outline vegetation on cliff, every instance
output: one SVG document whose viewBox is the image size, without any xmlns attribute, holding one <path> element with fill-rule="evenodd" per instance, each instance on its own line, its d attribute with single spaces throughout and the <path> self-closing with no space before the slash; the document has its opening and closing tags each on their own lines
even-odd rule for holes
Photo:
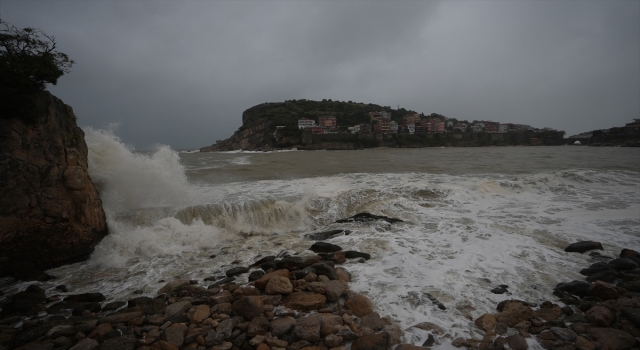
<svg viewBox="0 0 640 350">
<path fill-rule="evenodd" d="M 64 74 L 69 72 L 74 62 L 66 54 L 56 50 L 56 40 L 54 36 L 48 35 L 39 29 L 29 27 L 21 29 L 0 20 L 0 72 L 0 118 L 8 118 L 18 115 L 23 118 L 33 116 L 34 108 L 40 92 L 44 91 L 46 84 L 56 84 L 58 79 Z"/>
<path fill-rule="evenodd" d="M 326 99 L 319 101 L 301 99 L 299 100 L 288 100 L 284 102 L 259 104 L 244 111 L 242 118 L 243 122 L 241 129 L 247 125 L 263 118 L 267 118 L 274 129 L 277 126 L 285 126 L 285 129 L 298 129 L 298 120 L 304 118 L 313 119 L 317 120 L 321 116 L 335 116 L 339 122 L 339 128 L 346 130 L 347 127 L 357 124 L 370 122 L 369 112 L 376 111 L 384 111 L 390 113 L 392 120 L 400 122 L 405 114 L 414 114 L 417 112 L 403 108 L 393 109 L 389 106 L 382 106 L 370 103 L 368 104 L 349 101 L 334 101 L 330 99 Z"/>
</svg>

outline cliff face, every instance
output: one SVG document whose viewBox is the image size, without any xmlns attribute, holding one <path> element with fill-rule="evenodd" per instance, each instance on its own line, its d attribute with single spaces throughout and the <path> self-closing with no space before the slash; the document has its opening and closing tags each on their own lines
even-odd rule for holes
<svg viewBox="0 0 640 350">
<path fill-rule="evenodd" d="M 30 272 L 80 260 L 88 256 L 94 246 L 108 233 L 102 203 L 87 171 L 87 148 L 82 130 L 77 126 L 73 109 L 47 91 L 38 96 L 33 116 L 1 116 L 0 125 L 0 275 L 13 274 L 22 278 L 29 278 Z"/>
<path fill-rule="evenodd" d="M 269 150 L 273 149 L 273 131 L 270 127 L 270 122 L 265 118 L 263 118 L 250 123 L 244 123 L 242 127 L 229 138 L 223 141 L 220 141 L 213 145 L 200 148 L 200 152 L 220 151 L 243 150 Z"/>
</svg>

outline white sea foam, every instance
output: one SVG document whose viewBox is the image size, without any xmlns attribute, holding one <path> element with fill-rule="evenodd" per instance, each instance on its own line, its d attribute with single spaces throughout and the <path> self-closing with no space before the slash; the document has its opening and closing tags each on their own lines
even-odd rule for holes
<svg viewBox="0 0 640 350">
<path fill-rule="evenodd" d="M 135 152 L 110 131 L 87 128 L 85 131 L 87 144 L 89 148 L 89 169 L 90 175 L 99 189 L 100 195 L 106 210 L 116 212 L 146 207 L 171 206 L 186 204 L 189 200 L 186 196 L 187 180 L 178 154 L 167 146 L 161 146 L 150 155 Z"/>
<path fill-rule="evenodd" d="M 495 312 L 495 305 L 508 297 L 538 302 L 551 298 L 552 289 L 557 283 L 582 278 L 577 271 L 591 263 L 589 255 L 563 253 L 565 245 L 580 240 L 600 240 L 605 248 L 604 255 L 613 256 L 622 248 L 640 246 L 640 174 L 632 171 L 596 170 L 567 170 L 515 175 L 488 174 L 358 173 L 262 181 L 188 184 L 175 152 L 163 147 L 153 154 L 135 154 L 110 133 L 87 130 L 92 176 L 101 186 L 101 194 L 107 208 L 111 233 L 97 248 L 89 263 L 65 266 L 49 272 L 60 277 L 54 284 L 67 284 L 76 293 L 99 290 L 109 298 L 126 299 L 137 289 L 152 295 L 166 280 L 179 276 L 200 280 L 226 268 L 237 258 L 248 265 L 261 255 L 273 255 L 282 250 L 302 253 L 313 243 L 303 238 L 305 233 L 338 228 L 349 229 L 354 232 L 330 240 L 346 249 L 371 253 L 372 259 L 364 263 L 348 262 L 346 268 L 354 274 L 351 289 L 369 296 L 382 316 L 391 316 L 404 329 L 418 322 L 429 321 L 443 326 L 454 336 L 482 338 L 468 316 L 475 318 L 486 312 Z M 391 225 L 383 222 L 369 223 L 335 224 L 335 220 L 363 212 L 399 218 L 406 222 Z M 230 161 L 227 153 L 213 158 L 200 168 Z M 499 284 L 506 284 L 511 294 L 496 295 L 488 291 Z M 440 310 L 429 298 L 427 293 L 444 304 L 447 310 Z M 424 339 L 407 335 L 407 340 L 419 345 Z"/>
</svg>

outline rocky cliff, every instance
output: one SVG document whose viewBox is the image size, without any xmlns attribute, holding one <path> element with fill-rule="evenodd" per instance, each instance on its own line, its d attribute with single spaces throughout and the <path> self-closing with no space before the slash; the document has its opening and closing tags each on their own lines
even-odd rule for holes
<svg viewBox="0 0 640 350">
<path fill-rule="evenodd" d="M 269 119 L 263 118 L 244 125 L 229 138 L 223 141 L 219 141 L 215 144 L 200 148 L 201 152 L 221 151 L 242 150 L 272 150 L 274 147 L 274 138 L 273 134 L 274 130 L 271 130 Z"/>
<path fill-rule="evenodd" d="M 102 203 L 87 171 L 87 149 L 83 132 L 77 125 L 73 109 L 48 92 L 42 92 L 37 97 L 31 114 L 18 116 L 2 115 L 0 119 L 0 275 L 12 274 L 23 279 L 39 278 L 36 271 L 76 261 L 86 258 L 94 246 L 108 233 Z"/>
</svg>

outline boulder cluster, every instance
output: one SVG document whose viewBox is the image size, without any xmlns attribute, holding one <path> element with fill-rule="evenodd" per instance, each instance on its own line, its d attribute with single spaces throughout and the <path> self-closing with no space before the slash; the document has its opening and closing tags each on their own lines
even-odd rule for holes
<svg viewBox="0 0 640 350">
<path fill-rule="evenodd" d="M 452 344 L 457 347 L 500 350 L 508 348 L 516 350 L 527 350 L 531 344 L 539 343 L 544 349 L 555 350 L 618 350 L 640 348 L 640 253 L 629 249 L 622 249 L 619 258 L 607 258 L 594 251 L 590 254 L 595 263 L 579 272 L 586 276 L 586 281 L 573 281 L 559 284 L 554 288 L 554 293 L 565 306 L 549 301 L 545 301 L 537 305 L 518 300 L 508 300 L 498 303 L 496 314 L 484 314 L 475 320 L 475 325 L 486 333 L 482 340 L 458 338 L 453 340 Z M 565 251 L 582 253 L 596 249 L 603 249 L 599 242 L 578 242 L 567 247 Z"/>
<path fill-rule="evenodd" d="M 350 259 L 363 262 L 370 258 L 369 254 L 355 251 L 343 251 L 341 247 L 326 242 L 317 242 L 309 249 L 316 254 L 293 255 L 278 259 L 273 256 L 261 258 L 249 267 L 237 266 L 229 269 L 222 275 L 207 277 L 204 282 L 214 282 L 205 287 L 199 281 L 184 279 L 170 281 L 153 296 L 141 296 L 125 301 L 106 302 L 104 296 L 99 293 L 47 297 L 45 291 L 36 285 L 32 285 L 11 297 L 11 301 L 3 306 L 4 318 L 0 318 L 0 349 L 68 349 L 77 350 L 100 349 L 105 350 L 138 349 L 268 350 L 272 349 L 305 350 L 325 349 L 344 350 L 349 346 L 354 350 L 387 349 L 401 341 L 401 329 L 374 311 L 368 297 L 349 291 L 350 273 L 339 265 Z M 60 285 L 60 292 L 66 292 L 65 287 Z"/>
</svg>

